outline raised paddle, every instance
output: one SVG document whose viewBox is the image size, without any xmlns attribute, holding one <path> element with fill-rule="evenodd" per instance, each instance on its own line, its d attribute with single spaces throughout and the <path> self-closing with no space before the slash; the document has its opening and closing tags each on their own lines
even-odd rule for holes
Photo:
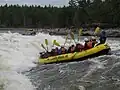
<svg viewBox="0 0 120 90">
<path fill-rule="evenodd" d="M 60 45 L 55 39 L 54 44 L 55 45 L 60 47 Z"/>
<path fill-rule="evenodd" d="M 72 32 L 71 31 L 70 35 L 73 40 L 74 40 L 75 44 L 76 44 L 74 36 L 74 33 Z"/>
<path fill-rule="evenodd" d="M 45 43 L 47 47 L 47 52 L 48 50 L 48 41 L 49 40 L 45 39 Z"/>
<path fill-rule="evenodd" d="M 48 52 L 48 51 L 42 43 L 41 46 L 44 50 L 45 49 L 46 52 Z"/>
<path fill-rule="evenodd" d="M 98 36 L 98 35 L 100 32 L 100 28 L 98 26 L 95 30 L 94 35 L 97 36 Z"/>
<path fill-rule="evenodd" d="M 53 44 L 57 41 L 56 40 L 52 40 L 54 41 L 51 43 L 53 43 L 52 47 L 54 47 L 55 44 Z"/>
<path fill-rule="evenodd" d="M 98 27 L 97 27 L 94 32 L 94 35 L 96 39 L 97 39 L 101 31 L 102 30 Z"/>
<path fill-rule="evenodd" d="M 82 34 L 83 29 L 81 28 L 80 27 L 78 37 L 78 41 L 80 41 L 80 37 Z"/>
<path fill-rule="evenodd" d="M 68 38 L 68 36 L 67 34 L 64 45 L 64 47 L 66 43 Z"/>
</svg>

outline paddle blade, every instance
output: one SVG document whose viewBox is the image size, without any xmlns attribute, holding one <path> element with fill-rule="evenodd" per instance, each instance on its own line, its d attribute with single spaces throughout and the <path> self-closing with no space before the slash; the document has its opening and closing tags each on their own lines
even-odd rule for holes
<svg viewBox="0 0 120 90">
<path fill-rule="evenodd" d="M 83 35 L 82 34 L 83 29 L 81 27 L 79 31 L 79 36 Z"/>
<path fill-rule="evenodd" d="M 98 35 L 100 32 L 100 28 L 98 26 L 95 30 L 94 35 Z"/>
<path fill-rule="evenodd" d="M 48 41 L 49 40 L 45 39 L 45 44 L 48 45 Z"/>
<path fill-rule="evenodd" d="M 55 41 L 54 43 L 56 46 L 60 46 L 60 44 L 59 43 Z"/>
<path fill-rule="evenodd" d="M 56 40 L 53 40 L 53 45 L 55 45 Z"/>
<path fill-rule="evenodd" d="M 67 41 L 68 37 L 68 35 L 67 35 L 65 40 Z"/>
<path fill-rule="evenodd" d="M 79 42 L 80 38 L 80 37 L 82 34 L 83 29 L 81 27 L 79 30 L 78 39 Z"/>
</svg>

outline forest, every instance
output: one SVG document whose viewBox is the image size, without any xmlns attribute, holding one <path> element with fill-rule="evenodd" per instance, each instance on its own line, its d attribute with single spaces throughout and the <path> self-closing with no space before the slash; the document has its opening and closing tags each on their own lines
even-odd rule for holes
<svg viewBox="0 0 120 90">
<path fill-rule="evenodd" d="M 120 27 L 120 0 L 81 0 L 70 0 L 68 6 L 58 7 L 53 6 L 49 5 L 50 6 L 30 5 L 32 6 L 24 5 L 2 5 L 0 7 L 0 27 L 13 27 L 17 28 L 21 27 L 41 28 L 63 28 L 67 27 L 68 28 L 72 26 L 77 27 L 91 26 L 95 24 L 112 27 Z"/>
</svg>

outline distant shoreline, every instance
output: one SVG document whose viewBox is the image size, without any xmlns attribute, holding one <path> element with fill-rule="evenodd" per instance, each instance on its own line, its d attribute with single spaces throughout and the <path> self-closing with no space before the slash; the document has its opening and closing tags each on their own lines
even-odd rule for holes
<svg viewBox="0 0 120 90">
<path fill-rule="evenodd" d="M 49 29 L 43 28 L 45 29 L 41 28 L 0 28 L 0 32 L 2 32 L 0 33 L 10 31 L 14 33 L 15 32 L 17 32 L 23 35 L 34 35 L 39 32 L 43 33 L 47 33 L 51 35 L 67 35 L 67 33 L 69 29 L 63 28 L 59 28 Z M 111 28 L 107 29 L 102 29 L 105 30 L 107 32 L 107 36 L 110 37 L 118 37 L 119 39 L 120 35 L 120 28 Z M 84 32 L 83 30 L 83 35 L 81 36 L 93 36 L 93 32 L 95 31 L 92 30 L 85 30 Z M 78 31 L 76 32 L 75 30 L 75 33 L 78 33 Z M 74 30 L 73 31 L 74 33 Z M 32 33 L 34 34 L 31 34 Z"/>
</svg>

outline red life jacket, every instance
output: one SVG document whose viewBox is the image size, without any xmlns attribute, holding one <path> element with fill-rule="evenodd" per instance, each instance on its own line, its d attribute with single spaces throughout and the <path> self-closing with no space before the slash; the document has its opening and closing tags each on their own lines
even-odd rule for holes
<svg viewBox="0 0 120 90">
<path fill-rule="evenodd" d="M 92 43 L 94 42 L 90 41 L 87 43 L 87 45 L 89 49 L 92 48 Z"/>
<path fill-rule="evenodd" d="M 88 42 L 86 42 L 84 46 L 84 50 L 85 50 L 89 49 L 88 44 Z"/>
</svg>

